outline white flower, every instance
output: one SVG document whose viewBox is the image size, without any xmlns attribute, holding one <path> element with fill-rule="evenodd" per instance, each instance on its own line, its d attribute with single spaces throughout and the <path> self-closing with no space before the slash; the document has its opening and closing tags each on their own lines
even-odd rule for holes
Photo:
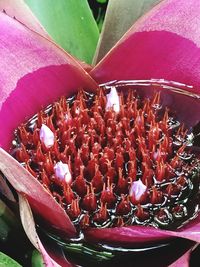
<svg viewBox="0 0 200 267">
<path fill-rule="evenodd" d="M 41 142 L 43 142 L 47 148 L 49 148 L 54 145 L 54 138 L 55 140 L 54 134 L 46 125 L 42 124 L 42 126 L 40 130 L 40 138 Z"/>
<path fill-rule="evenodd" d="M 120 110 L 120 103 L 118 94 L 115 87 L 111 87 L 110 93 L 106 95 L 107 98 L 106 109 L 114 108 L 113 109 L 117 114 Z"/>
<path fill-rule="evenodd" d="M 72 178 L 69 168 L 68 164 L 66 164 L 61 161 L 59 161 L 54 167 L 54 169 L 56 177 L 62 179 L 60 180 L 64 180 L 68 183 L 70 183 Z"/>
<path fill-rule="evenodd" d="M 129 191 L 130 196 L 133 196 L 137 201 L 140 200 L 141 196 L 146 192 L 147 188 L 142 182 L 140 179 L 137 181 L 133 182 L 130 188 L 130 193 Z"/>
</svg>

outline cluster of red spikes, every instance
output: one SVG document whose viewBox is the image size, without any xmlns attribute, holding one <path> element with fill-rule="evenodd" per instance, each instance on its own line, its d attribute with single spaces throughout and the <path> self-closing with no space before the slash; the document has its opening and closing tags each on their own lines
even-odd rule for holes
<svg viewBox="0 0 200 267">
<path fill-rule="evenodd" d="M 17 159 L 24 164 L 28 171 L 40 181 L 43 185 L 55 198 L 59 202 L 76 225 L 82 229 L 91 226 L 116 226 L 129 225 L 146 221 L 152 222 L 153 218 L 165 221 L 168 215 L 163 208 L 150 212 L 149 207 L 165 203 L 171 203 L 171 198 L 177 197 L 188 185 L 187 172 L 187 164 L 181 159 L 180 155 L 185 153 L 186 133 L 183 126 L 174 126 L 168 110 L 162 110 L 160 103 L 160 93 L 156 94 L 152 100 L 140 100 L 134 91 L 130 90 L 127 95 L 118 92 L 120 107 L 120 111 L 116 112 L 112 107 L 106 108 L 107 98 L 106 91 L 101 88 L 96 96 L 81 91 L 75 96 L 67 100 L 63 97 L 57 102 L 41 111 L 32 119 L 19 127 L 16 133 L 16 145 L 14 152 Z M 60 179 L 55 173 L 55 165 L 58 161 L 68 165 L 71 175 L 71 180 Z M 42 125 L 46 125 L 52 132 L 54 136 L 54 142 L 52 146 L 48 147 L 41 141 L 40 132 Z M 134 186 L 136 181 L 140 181 L 144 189 L 142 193 L 138 195 Z M 170 211 L 179 212 L 185 209 L 180 205 L 174 204 Z M 174 145 L 176 140 L 180 140 L 178 144 Z M 181 174 L 177 176 L 177 170 Z"/>
</svg>

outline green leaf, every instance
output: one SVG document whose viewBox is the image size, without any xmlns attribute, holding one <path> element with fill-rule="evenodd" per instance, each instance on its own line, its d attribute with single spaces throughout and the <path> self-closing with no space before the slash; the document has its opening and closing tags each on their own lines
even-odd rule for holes
<svg viewBox="0 0 200 267">
<path fill-rule="evenodd" d="M 133 24 L 140 17 L 146 12 L 162 0 L 143 0 L 137 1 L 139 0 L 109 0 L 108 5 L 102 30 L 99 43 L 94 57 L 93 64 L 95 64 L 101 60 L 104 56 L 116 43 L 123 35 Z"/>
<path fill-rule="evenodd" d="M 41 254 L 36 250 L 35 249 L 32 253 L 32 267 L 44 267 L 43 260 Z"/>
<path fill-rule="evenodd" d="M 1 252 L 0 253 L 0 267 L 22 267 L 21 265 L 11 258 L 5 254 Z"/>
<path fill-rule="evenodd" d="M 55 0 L 24 0 L 29 6 L 52 38 L 57 43 L 62 47 L 68 52 L 74 56 L 89 63 L 91 63 L 95 50 L 99 36 L 99 32 L 98 28 L 88 4 L 87 0 Z"/>
</svg>

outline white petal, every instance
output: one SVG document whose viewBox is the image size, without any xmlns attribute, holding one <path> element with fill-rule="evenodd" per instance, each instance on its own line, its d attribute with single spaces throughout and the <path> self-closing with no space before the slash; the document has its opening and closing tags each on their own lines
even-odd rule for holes
<svg viewBox="0 0 200 267">
<path fill-rule="evenodd" d="M 61 161 L 57 163 L 56 164 L 54 167 L 55 175 L 62 180 L 64 180 L 68 183 L 70 183 L 72 178 L 69 168 L 68 164 L 62 163 L 62 161 Z"/>
<path fill-rule="evenodd" d="M 50 147 L 53 146 L 55 137 L 54 138 L 54 134 L 46 125 L 42 124 L 42 126 L 40 130 L 40 138 L 41 142 L 43 142 L 48 149 Z"/>
<path fill-rule="evenodd" d="M 111 87 L 110 93 L 106 95 L 107 98 L 106 109 L 114 108 L 113 109 L 117 114 L 120 110 L 120 103 L 118 94 L 115 87 Z"/>
<path fill-rule="evenodd" d="M 140 200 L 141 196 L 146 192 L 147 188 L 142 182 L 140 179 L 139 180 L 132 183 L 130 190 L 130 196 L 135 196 L 133 197 L 137 200 Z"/>
</svg>

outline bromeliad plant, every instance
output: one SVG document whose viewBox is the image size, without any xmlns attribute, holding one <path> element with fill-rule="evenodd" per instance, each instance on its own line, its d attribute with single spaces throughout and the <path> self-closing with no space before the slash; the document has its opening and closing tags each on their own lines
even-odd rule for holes
<svg viewBox="0 0 200 267">
<path fill-rule="evenodd" d="M 186 1 L 167 0 L 163 2 L 137 22 L 101 62 L 88 73 L 82 67 L 78 62 L 58 47 L 50 40 L 25 26 L 4 12 L 0 13 L 1 100 L 0 119 L 1 123 L 0 140 L 0 169 L 12 185 L 20 194 L 22 220 L 30 238 L 42 252 L 47 266 L 58 266 L 49 256 L 36 235 L 33 222 L 30 217 L 32 233 L 26 223 L 26 216 L 31 216 L 23 196 L 27 199 L 42 230 L 41 236 L 48 236 L 48 243 L 58 244 L 65 251 L 82 251 L 84 255 L 93 255 L 96 259 L 108 259 L 124 254 L 129 255 L 136 251 L 156 247 L 181 245 L 178 255 L 166 259 L 167 264 L 188 250 L 193 243 L 180 238 L 200 242 L 199 227 L 199 136 L 200 106 L 199 43 L 198 30 L 200 5 L 194 0 Z M 47 250 L 61 266 L 70 266 L 66 259 Z M 154 266 L 162 265 L 157 261 Z M 12 156 L 16 157 L 20 164 Z"/>
</svg>

